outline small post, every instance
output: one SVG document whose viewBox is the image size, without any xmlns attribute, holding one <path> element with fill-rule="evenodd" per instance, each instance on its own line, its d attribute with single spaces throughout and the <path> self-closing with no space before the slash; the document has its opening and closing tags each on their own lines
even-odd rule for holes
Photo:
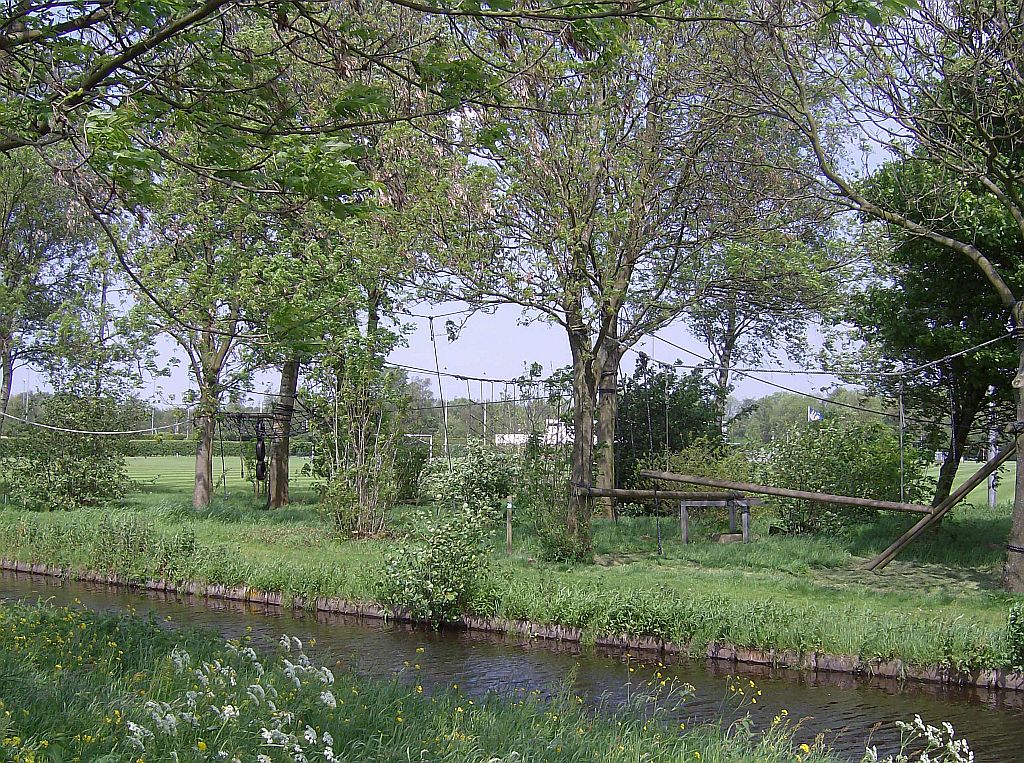
<svg viewBox="0 0 1024 763">
<path fill-rule="evenodd" d="M 683 544 L 688 544 L 689 540 L 689 516 L 687 500 L 683 499 L 680 502 L 680 520 L 681 540 Z"/>
<path fill-rule="evenodd" d="M 729 522 L 729 529 L 730 533 L 734 533 L 737 531 L 736 512 L 736 504 L 732 499 L 728 500 Z"/>
<path fill-rule="evenodd" d="M 513 547 L 513 531 L 512 527 L 513 505 L 513 498 L 511 495 L 507 497 L 506 510 L 506 545 L 507 553 L 511 555 Z"/>
<path fill-rule="evenodd" d="M 749 503 L 746 501 L 740 501 L 741 512 L 742 534 L 742 539 L 743 543 L 750 543 L 750 516 Z"/>
</svg>

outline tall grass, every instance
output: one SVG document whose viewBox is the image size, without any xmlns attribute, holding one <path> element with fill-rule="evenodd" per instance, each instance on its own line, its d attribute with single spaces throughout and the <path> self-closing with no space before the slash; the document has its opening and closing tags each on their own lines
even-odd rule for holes
<svg viewBox="0 0 1024 763">
<path fill-rule="evenodd" d="M 945 593 L 914 590 L 882 594 L 864 586 L 825 586 L 797 575 L 781 576 L 771 568 L 771 556 L 788 547 L 795 559 L 818 552 L 804 540 L 785 539 L 785 545 L 767 546 L 763 559 L 767 571 L 702 570 L 688 561 L 680 567 L 646 561 L 609 568 L 595 566 L 561 569 L 496 558 L 493 574 L 469 604 L 469 614 L 579 627 L 587 640 L 602 634 L 645 634 L 676 642 L 700 655 L 713 643 L 755 648 L 856 655 L 865 658 L 901 658 L 913 664 L 943 664 L 965 669 L 1008 666 L 1016 647 L 1007 641 L 1006 625 L 1010 602 L 1004 598 L 949 599 Z M 377 598 L 381 543 L 336 540 L 317 524 L 290 522 L 283 513 L 248 513 L 226 506 L 192 519 L 175 506 L 159 511 L 111 513 L 90 510 L 58 515 L 0 512 L 0 555 L 24 561 L 116 573 L 135 579 L 159 578 L 246 586 L 293 595 L 372 601 Z M 728 554 L 759 554 L 755 546 L 697 549 L 693 552 L 724 560 Z"/>
<path fill-rule="evenodd" d="M 246 641 L 224 643 L 209 634 L 168 631 L 131 615 L 101 616 L 84 610 L 0 604 L 0 757 L 19 763 L 67 760 L 106 762 L 191 761 L 412 761 L 511 763 L 515 761 L 710 761 L 714 763 L 823 763 L 834 759 L 818 746 L 796 745 L 785 717 L 760 732 L 745 722 L 726 729 L 711 725 L 690 730 L 669 727 L 653 703 L 639 702 L 613 712 L 596 713 L 567 693 L 552 701 L 492 697 L 478 702 L 455 691 L 425 692 L 422 687 L 360 678 L 316 665 L 303 653 L 300 641 L 283 636 L 277 654 L 256 653 Z"/>
</svg>

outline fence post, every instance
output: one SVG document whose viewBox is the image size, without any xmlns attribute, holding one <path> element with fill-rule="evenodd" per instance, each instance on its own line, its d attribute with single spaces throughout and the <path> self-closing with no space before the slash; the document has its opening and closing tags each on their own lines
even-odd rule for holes
<svg viewBox="0 0 1024 763">
<path fill-rule="evenodd" d="M 743 543 L 750 543 L 750 514 L 749 503 L 745 501 L 740 502 L 741 510 L 742 536 Z"/>
<path fill-rule="evenodd" d="M 680 518 L 681 540 L 683 544 L 688 544 L 689 540 L 689 515 L 687 501 L 684 499 L 680 499 Z"/>
<path fill-rule="evenodd" d="M 506 545 L 507 553 L 511 556 L 513 545 L 513 530 L 512 526 L 513 508 L 513 498 L 511 495 L 507 497 L 506 510 Z"/>
</svg>

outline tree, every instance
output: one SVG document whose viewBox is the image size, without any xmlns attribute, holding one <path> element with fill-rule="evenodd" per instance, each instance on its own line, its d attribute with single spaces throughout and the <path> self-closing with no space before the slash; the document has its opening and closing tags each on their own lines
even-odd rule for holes
<svg viewBox="0 0 1024 763">
<path fill-rule="evenodd" d="M 727 403 L 732 387 L 732 369 L 739 364 L 756 364 L 777 349 L 784 348 L 789 354 L 798 355 L 805 349 L 807 324 L 822 315 L 835 301 L 837 259 L 822 242 L 805 243 L 783 239 L 776 242 L 758 242 L 726 245 L 719 256 L 709 258 L 705 265 L 708 285 L 701 297 L 683 315 L 692 332 L 704 341 L 710 352 L 715 383 L 715 403 L 720 429 L 725 433 Z"/>
<path fill-rule="evenodd" d="M 10 397 L 14 370 L 18 364 L 37 358 L 56 313 L 75 288 L 76 282 L 94 249 L 90 241 L 88 228 L 79 224 L 70 193 L 56 184 L 45 165 L 31 152 L 20 151 L 0 155 L 0 431 L 2 431 Z"/>
<path fill-rule="evenodd" d="M 948 496 L 979 415 L 993 404 L 1002 409 L 1012 406 L 1012 390 L 1009 383 L 1015 367 L 1015 353 L 1009 342 L 997 342 L 1005 332 L 1003 307 L 980 273 L 965 260 L 949 257 L 945 249 L 919 238 L 892 232 L 892 246 L 877 256 L 873 274 L 855 286 L 845 320 L 853 325 L 853 339 L 866 343 L 859 357 L 866 366 L 888 370 L 925 366 L 917 373 L 868 377 L 866 381 L 873 393 L 902 400 L 907 416 L 914 420 L 911 430 L 937 445 L 943 430 L 948 428 L 948 440 L 933 499 L 935 505 Z M 991 252 L 1012 239 L 1012 223 L 1004 219 L 976 231 L 975 236 Z M 969 353 L 970 349 L 991 340 L 997 344 Z"/>
<path fill-rule="evenodd" d="M 721 431 L 717 424 L 717 412 L 712 388 L 698 370 L 683 375 L 672 369 L 655 367 L 645 356 L 641 356 L 633 375 L 623 386 L 620 403 L 616 448 L 616 472 L 622 485 L 633 482 L 641 463 L 651 460 L 654 455 L 689 447 L 695 440 L 702 438 L 710 444 L 721 443 Z"/>
<path fill-rule="evenodd" d="M 1018 371 L 1014 383 L 1018 422 L 1024 416 L 1024 318 L 1024 304 L 1015 276 L 1020 267 L 1020 243 L 1024 234 L 1024 176 L 1019 157 L 1024 124 L 1018 104 L 1024 90 L 1019 71 L 1024 25 L 1018 4 L 949 3 L 944 0 L 924 0 L 905 13 L 873 14 L 867 22 L 853 17 L 813 33 L 799 23 L 819 13 L 816 3 L 793 3 L 785 7 L 757 6 L 765 24 L 744 29 L 745 47 L 760 51 L 758 63 L 748 67 L 749 59 L 724 64 L 722 82 L 746 102 L 761 104 L 751 111 L 785 121 L 803 134 L 807 157 L 812 158 L 819 192 L 861 215 L 880 221 L 960 256 L 982 275 L 1004 310 L 1004 324 L 1017 332 Z M 864 184 L 855 164 L 842 157 L 841 146 L 858 141 L 877 157 L 883 153 L 904 167 L 892 180 L 914 180 L 895 195 L 885 190 L 885 183 Z M 1017 481 L 1004 584 L 1009 591 L 1024 591 L 1024 552 L 1012 550 L 1024 548 L 1024 449 L 1018 449 Z M 998 208 L 1014 223 L 1013 244 L 992 251 L 974 238 L 980 222 L 990 208 Z"/>
<path fill-rule="evenodd" d="M 193 418 L 198 436 L 193 504 L 197 508 L 208 506 L 213 496 L 212 469 L 214 439 L 221 397 L 226 388 L 254 294 L 245 285 L 261 271 L 261 260 L 271 248 L 268 221 L 224 192 L 221 186 L 184 174 L 165 178 L 160 187 L 160 203 L 145 211 L 140 226 L 132 231 L 127 248 L 138 287 L 137 297 L 154 322 L 155 330 L 165 332 L 183 351 L 198 392 Z"/>
<path fill-rule="evenodd" d="M 723 171 L 732 156 L 754 149 L 753 134 L 737 130 L 731 117 L 705 107 L 715 92 L 693 88 L 694 73 L 705 65 L 700 26 L 654 26 L 645 30 L 633 30 L 595 62 L 582 62 L 547 51 L 540 41 L 525 36 L 512 41 L 532 63 L 527 74 L 515 81 L 515 92 L 530 109 L 506 121 L 501 114 L 481 114 L 475 125 L 488 164 L 469 164 L 467 187 L 452 189 L 458 204 L 487 200 L 466 213 L 478 234 L 469 245 L 447 230 L 441 234 L 448 247 L 430 268 L 445 281 L 438 286 L 440 293 L 478 305 L 506 303 L 521 305 L 532 319 L 551 321 L 564 328 L 573 360 L 574 433 L 571 479 L 575 485 L 591 485 L 596 439 L 599 486 L 614 485 L 615 388 L 620 357 L 640 338 L 672 321 L 698 293 L 700 256 L 726 228 L 731 235 L 756 224 L 785 224 L 780 215 L 764 216 L 758 199 L 780 191 L 761 181 L 762 196 L 741 197 Z M 589 554 L 590 499 L 575 496 L 566 517 L 566 531 L 585 559 Z"/>
</svg>

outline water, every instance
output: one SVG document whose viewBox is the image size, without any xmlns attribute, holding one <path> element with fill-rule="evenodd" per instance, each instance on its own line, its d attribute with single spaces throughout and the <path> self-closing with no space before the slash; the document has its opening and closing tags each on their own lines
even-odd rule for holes
<svg viewBox="0 0 1024 763">
<path fill-rule="evenodd" d="M 980 763 L 1015 763 L 1024 757 L 1024 693 L 952 688 L 833 674 L 811 674 L 762 668 L 740 668 L 742 678 L 754 680 L 762 693 L 757 705 L 748 705 L 738 713 L 727 698 L 726 677 L 736 667 L 710 661 L 683 661 L 659 669 L 650 655 L 625 656 L 536 640 L 530 641 L 491 634 L 431 631 L 412 626 L 319 613 L 315 615 L 248 603 L 185 598 L 154 592 L 142 593 L 94 584 L 67 582 L 45 577 L 0 572 L 0 599 L 49 600 L 56 604 L 73 604 L 76 599 L 89 608 L 110 611 L 131 607 L 141 614 L 152 613 L 162 620 L 213 629 L 227 637 L 239 637 L 249 628 L 257 641 L 269 644 L 285 632 L 316 643 L 308 652 L 324 665 L 338 663 L 364 675 L 414 681 L 429 690 L 454 685 L 471 696 L 536 690 L 547 695 L 568 684 L 572 692 L 592 702 L 621 703 L 657 671 L 693 686 L 696 694 L 673 714 L 688 725 L 720 719 L 730 722 L 749 711 L 757 726 L 767 726 L 783 707 L 792 719 L 803 719 L 796 740 L 811 742 L 820 732 L 837 753 L 850 760 L 860 760 L 866 739 L 890 751 L 899 737 L 893 721 L 912 718 L 916 712 L 934 725 L 947 720 L 970 741 Z"/>
</svg>

